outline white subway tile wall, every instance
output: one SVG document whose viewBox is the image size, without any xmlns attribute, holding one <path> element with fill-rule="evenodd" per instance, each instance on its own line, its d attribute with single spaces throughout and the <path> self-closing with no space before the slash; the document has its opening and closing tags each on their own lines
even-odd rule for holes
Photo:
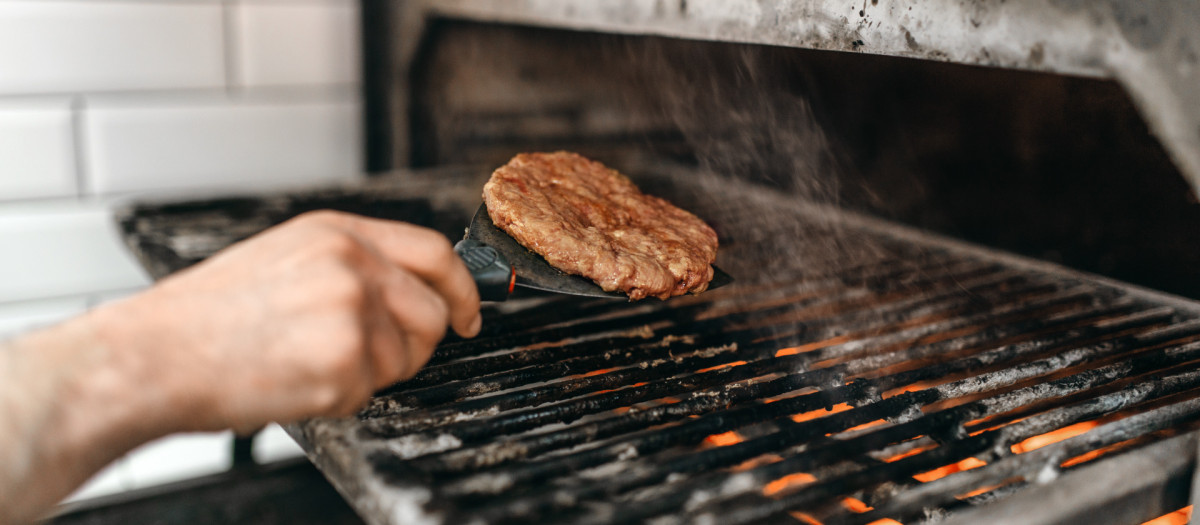
<svg viewBox="0 0 1200 525">
<path fill-rule="evenodd" d="M 89 305 L 86 297 L 79 296 L 57 299 L 47 299 L 14 303 L 0 304 L 0 341 L 32 328 L 38 328 L 54 324 L 84 312 Z"/>
<path fill-rule="evenodd" d="M 46 100 L 26 100 L 15 103 L 0 103 L 0 201 L 14 199 L 68 197 L 76 195 L 77 189 L 71 99 L 64 97 Z"/>
<path fill-rule="evenodd" d="M 237 81 L 248 86 L 282 85 L 299 83 L 322 84 L 342 84 L 356 82 L 360 75 L 360 61 L 344 59 L 359 54 L 358 42 L 354 37 L 358 27 L 358 11 L 351 3 L 333 7 L 326 5 L 266 3 L 243 3 L 233 14 L 236 27 L 234 42 L 239 47 Z"/>
<path fill-rule="evenodd" d="M 119 242 L 109 209 L 105 204 L 94 202 L 81 203 L 53 201 L 42 205 L 17 205 L 0 207 L 0 274 L 0 296 L 12 302 L 96 293 L 114 289 L 132 288 L 148 283 L 148 278 L 129 253 Z"/>
<path fill-rule="evenodd" d="M 351 96 L 342 99 L 291 103 L 230 101 L 184 102 L 165 101 L 138 106 L 97 104 L 89 108 L 85 121 L 83 139 L 87 146 L 85 156 L 89 161 L 89 192 L 107 194 L 159 189 L 231 187 L 250 184 L 287 184 L 327 181 L 355 176 L 359 171 L 359 106 Z"/>
<path fill-rule="evenodd" d="M 112 463 L 96 474 L 64 501 L 71 502 L 131 490 L 142 489 L 156 485 L 219 472 L 227 469 L 232 459 L 231 431 L 224 432 L 175 434 L 144 444 L 128 454 Z"/>
<path fill-rule="evenodd" d="M 255 436 L 252 451 L 253 457 L 256 462 L 263 463 L 293 458 L 303 455 L 303 451 L 291 438 L 282 427 L 276 424 L 271 424 L 266 427 Z"/>
<path fill-rule="evenodd" d="M 89 307 L 148 286 L 150 280 L 122 244 L 111 221 L 111 202 L 163 191 L 196 193 L 340 181 L 361 176 L 364 143 L 360 132 L 358 2 L 351 0 L 5 0 L 0 1 L 0 340 L 80 314 Z M 228 467 L 229 434 L 176 436 L 138 450 L 109 467 L 72 498 L 91 497 Z M 288 438 L 275 429 L 255 455 L 269 459 L 298 453 Z"/>
<path fill-rule="evenodd" d="M 5 1 L 0 6 L 0 93 L 34 93 L 222 87 L 225 81 L 222 7 L 219 3 L 66 1 Z"/>
</svg>

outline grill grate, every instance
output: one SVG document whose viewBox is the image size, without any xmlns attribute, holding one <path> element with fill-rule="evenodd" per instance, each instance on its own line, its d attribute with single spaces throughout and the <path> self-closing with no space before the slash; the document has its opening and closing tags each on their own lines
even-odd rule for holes
<svg viewBox="0 0 1200 525">
<path fill-rule="evenodd" d="M 1200 370 L 1200 324 L 1193 311 L 1157 301 L 1147 294 L 1077 275 L 1043 270 L 942 244 L 909 242 L 872 230 L 874 251 L 885 255 L 858 266 L 810 271 L 792 280 L 733 288 L 666 303 L 627 304 L 544 297 L 486 312 L 490 333 L 478 340 L 447 342 L 419 376 L 376 397 L 358 419 L 322 428 L 351 441 L 344 457 L 326 450 L 316 457 L 350 462 L 350 468 L 326 468 L 331 477 L 384 480 L 356 495 L 372 509 L 407 507 L 449 523 L 581 522 L 834 523 L 919 522 L 1005 497 L 1100 457 L 1109 448 L 1132 448 L 1191 428 L 1200 413 Z M 830 233 L 845 237 L 845 223 Z M 328 436 L 309 441 L 329 446 Z M 376 521 L 397 521 L 385 512 Z"/>
<path fill-rule="evenodd" d="M 796 522 L 795 511 L 824 523 L 869 523 L 884 517 L 904 520 L 926 515 L 930 507 L 954 507 L 962 496 L 989 487 L 976 502 L 1015 488 L 1061 462 L 1101 448 L 1185 425 L 1198 415 L 1200 372 L 1179 366 L 1200 359 L 1200 322 L 1183 321 L 1176 309 L 1152 305 L 1112 288 L 985 264 L 950 264 L 939 258 L 938 274 L 923 265 L 911 270 L 922 277 L 830 295 L 803 292 L 804 286 L 707 296 L 676 306 L 579 305 L 579 312 L 610 317 L 541 331 L 496 333 L 480 341 L 447 343 L 438 362 L 409 383 L 377 397 L 363 414 L 358 437 L 375 475 L 433 489 L 431 508 L 450 522 L 573 521 L 616 524 L 666 515 L 665 521 Z M 1027 454 L 1013 454 L 1012 446 L 1071 424 L 1127 414 L 1085 434 Z M 921 484 L 912 477 L 973 458 L 985 467 Z M 575 307 L 569 300 L 549 300 L 528 307 L 529 313 Z M 491 327 L 522 319 L 526 308 L 504 314 L 488 312 Z M 837 505 L 846 498 L 869 501 L 875 510 Z M 725 302 L 737 303 L 738 312 L 721 314 Z M 788 479 L 811 482 L 782 487 Z"/>
<path fill-rule="evenodd" d="M 1025 493 L 1035 485 L 1193 430 L 1200 416 L 1200 314 L 1190 302 L 967 246 L 837 211 L 800 205 L 744 188 L 715 190 L 696 183 L 694 193 L 673 189 L 673 196 L 715 223 L 724 237 L 722 266 L 740 279 L 733 287 L 662 303 L 533 296 L 485 308 L 485 332 L 474 340 L 448 339 L 418 376 L 377 395 L 357 418 L 310 421 L 288 429 L 364 518 L 375 523 L 675 522 L 868 524 L 929 522 Z M 732 208 L 711 201 L 716 196 L 757 205 Z"/>
</svg>

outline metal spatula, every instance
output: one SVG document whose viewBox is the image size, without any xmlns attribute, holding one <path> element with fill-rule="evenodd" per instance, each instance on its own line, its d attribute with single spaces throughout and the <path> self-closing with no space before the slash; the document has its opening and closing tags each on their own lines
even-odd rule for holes
<svg viewBox="0 0 1200 525">
<path fill-rule="evenodd" d="M 482 301 L 505 301 L 516 285 L 551 292 L 593 297 L 627 298 L 627 294 L 616 292 L 606 292 L 589 279 L 563 272 L 551 266 L 544 258 L 520 245 L 517 241 L 495 226 L 487 212 L 486 205 L 481 205 L 475 213 L 464 239 L 455 245 L 455 251 L 463 258 L 476 281 Z M 714 265 L 714 276 L 707 289 L 711 290 L 731 283 L 734 279 Z"/>
</svg>

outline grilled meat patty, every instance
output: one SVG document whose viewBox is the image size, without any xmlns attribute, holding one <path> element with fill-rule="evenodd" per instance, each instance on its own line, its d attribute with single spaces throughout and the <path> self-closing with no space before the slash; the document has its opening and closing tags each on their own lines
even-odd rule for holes
<svg viewBox="0 0 1200 525">
<path fill-rule="evenodd" d="M 705 291 L 713 276 L 712 266 L 718 246 L 717 235 L 704 221 L 662 199 L 644 194 L 625 176 L 599 163 L 570 152 L 520 154 L 495 171 L 484 187 L 483 198 L 493 222 L 524 246 L 542 256 L 553 266 L 565 272 L 580 275 L 595 281 L 604 291 L 622 291 L 633 301 L 650 296 L 666 299 L 674 296 Z"/>
</svg>

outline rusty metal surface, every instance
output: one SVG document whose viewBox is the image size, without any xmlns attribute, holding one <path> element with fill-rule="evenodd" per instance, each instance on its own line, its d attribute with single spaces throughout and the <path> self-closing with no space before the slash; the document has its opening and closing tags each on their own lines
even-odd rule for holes
<svg viewBox="0 0 1200 525">
<path fill-rule="evenodd" d="M 621 33 L 661 35 L 694 39 L 753 43 L 893 56 L 1111 78 L 1123 84 L 1194 190 L 1200 189 L 1200 88 L 1200 12 L 1200 1 L 1089 0 L 1009 0 L 854 1 L 806 0 L 766 2 L 751 0 L 407 0 L 397 11 L 396 61 L 400 71 L 408 71 L 414 61 L 423 29 L 430 18 L 441 17 Z M 392 111 L 402 121 L 408 112 L 405 85 L 398 85 Z M 401 135 L 396 142 L 398 158 L 407 158 L 407 142 Z"/>
</svg>

